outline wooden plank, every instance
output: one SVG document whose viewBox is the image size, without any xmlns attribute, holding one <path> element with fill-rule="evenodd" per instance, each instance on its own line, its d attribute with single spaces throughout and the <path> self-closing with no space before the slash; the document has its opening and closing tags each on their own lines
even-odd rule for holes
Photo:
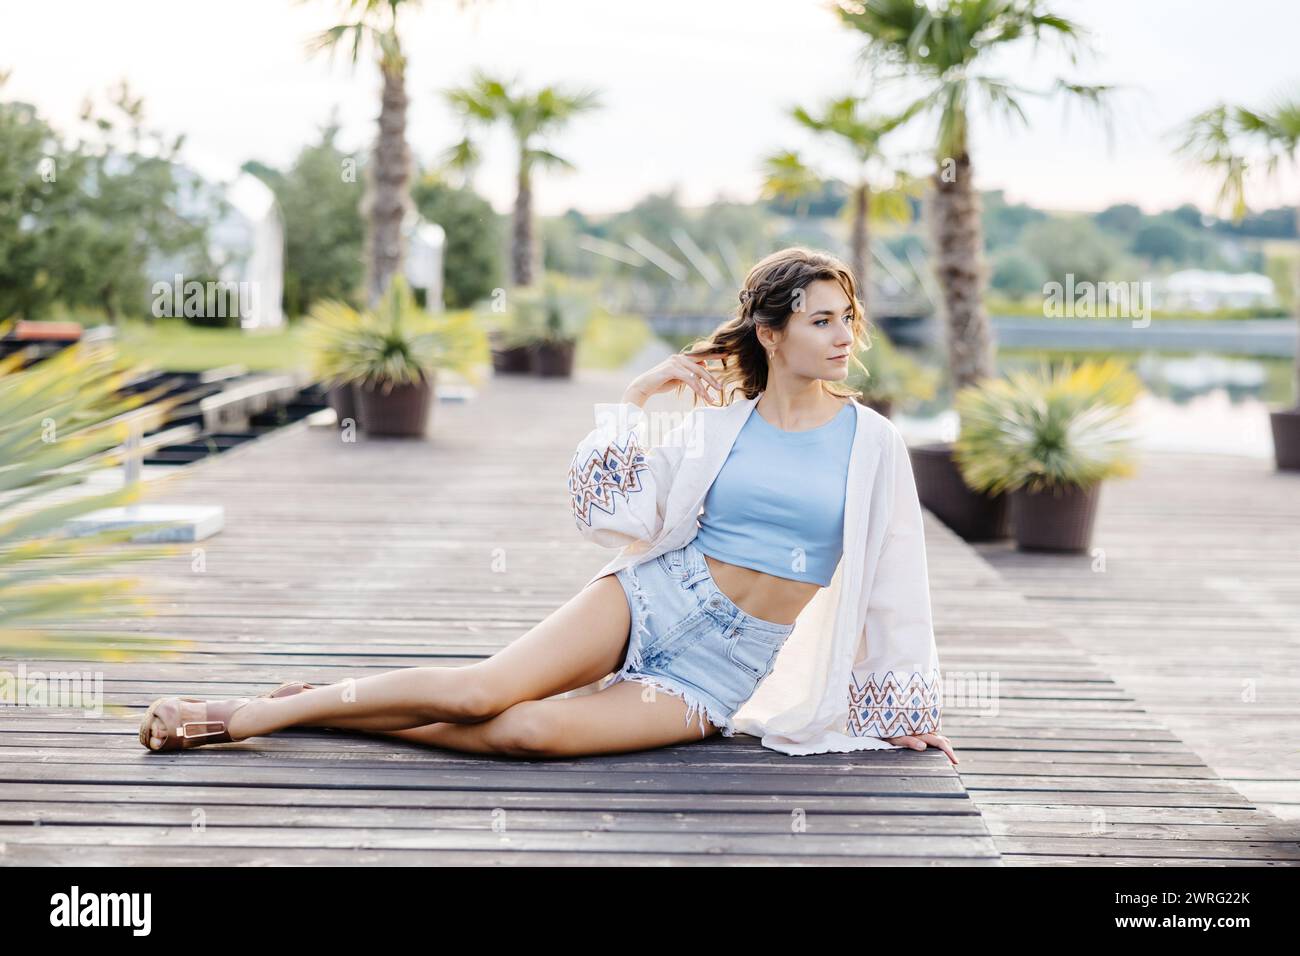
<svg viewBox="0 0 1300 956">
<path fill-rule="evenodd" d="M 668 866 L 866 866 L 879 867 L 999 866 L 996 858 L 918 856 L 914 857 L 733 854 L 604 853 L 529 851 L 469 851 L 346 848 L 336 849 L 281 847 L 228 847 L 134 846 L 127 849 L 99 846 L 35 846 L 15 846 L 0 854 L 0 861 L 17 866 L 61 865 L 100 866 L 441 866 Z"/>
</svg>

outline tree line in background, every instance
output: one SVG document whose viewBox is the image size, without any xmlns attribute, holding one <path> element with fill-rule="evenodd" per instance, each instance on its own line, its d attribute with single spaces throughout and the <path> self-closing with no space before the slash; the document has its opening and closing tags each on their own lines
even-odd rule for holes
<svg viewBox="0 0 1300 956">
<path fill-rule="evenodd" d="M 190 255 L 197 271 L 214 274 L 219 264 L 208 259 L 207 220 L 191 208 L 196 185 L 176 165 L 183 143 L 145 129 L 142 103 L 121 86 L 110 92 L 108 109 L 85 108 L 86 136 L 66 144 L 29 103 L 0 101 L 0 317 L 40 318 L 88 309 L 111 317 L 143 314 L 153 280 L 146 268 L 151 251 Z M 1094 214 L 1055 215 L 1027 204 L 1007 202 L 1001 189 L 981 192 L 983 236 L 993 291 L 1012 298 L 1039 294 L 1045 281 L 1068 272 L 1092 281 L 1185 267 L 1266 272 L 1287 290 L 1286 271 L 1266 254 L 1263 241 L 1296 239 L 1296 212 L 1290 207 L 1255 212 L 1237 222 L 1207 216 L 1190 204 L 1152 215 L 1131 204 L 1114 205 Z M 818 178 L 800 200 L 776 196 L 753 204 L 718 202 L 696 210 L 680 205 L 675 193 L 651 194 L 621 213 L 593 218 L 576 209 L 538 221 L 544 269 L 577 276 L 620 278 L 669 298 L 677 281 L 664 270 L 637 268 L 598 253 L 579 241 L 584 236 L 624 247 L 643 240 L 670 250 L 683 232 L 705 250 L 734 248 L 740 260 L 774 243 L 805 242 L 835 249 L 844 244 L 839 224 L 855 201 L 853 185 Z M 285 311 L 299 317 L 322 298 L 360 302 L 364 271 L 364 223 L 360 197 L 368 160 L 338 146 L 338 123 L 332 118 L 285 169 L 252 160 L 243 167 L 274 190 L 285 224 Z M 449 308 L 467 308 L 503 283 L 507 270 L 511 216 L 495 213 L 486 199 L 442 169 L 418 169 L 410 190 L 416 212 L 445 229 L 445 301 Z M 926 245 L 917 228 L 900 224 L 877 239 L 902 258 L 910 245 L 923 253 Z M 696 304 L 708 306 L 707 289 L 684 293 Z M 921 201 L 912 197 L 906 220 L 917 221 Z"/>
<path fill-rule="evenodd" d="M 868 301 L 873 242 L 909 262 L 926 255 L 938 282 L 962 380 L 988 373 L 985 292 L 1012 299 L 1041 295 L 1044 283 L 1071 273 L 1080 281 L 1127 279 L 1188 267 L 1269 272 L 1285 299 L 1293 297 L 1285 256 L 1271 255 L 1264 240 L 1296 238 L 1296 210 L 1278 209 L 1228 221 L 1207 218 L 1191 204 L 1151 216 L 1126 203 L 1092 214 L 1056 215 L 974 188 L 968 133 L 972 106 L 1024 120 L 1020 97 L 1057 94 L 1098 106 L 1111 88 L 1058 78 L 1042 91 L 1008 84 L 979 70 L 997 46 L 1053 36 L 1073 51 L 1086 35 L 1079 25 L 1051 13 L 1034 0 L 987 4 L 965 0 L 937 12 L 914 0 L 842 3 L 837 11 L 845 26 L 864 35 L 864 55 L 883 80 L 908 80 L 921 95 L 898 115 L 872 113 L 865 98 L 848 96 L 790 110 L 793 121 L 849 158 L 856 173 L 842 179 L 790 149 L 766 157 L 764 199 L 684 210 L 673 193 L 648 196 L 626 212 L 595 219 L 575 210 L 534 223 L 534 168 L 573 169 L 545 140 L 577 115 L 599 107 L 595 91 L 569 93 L 550 86 L 531 91 L 477 70 L 468 85 L 442 93 L 467 133 L 430 167 L 415 166 L 406 143 L 405 63 L 397 12 L 410 4 L 350 0 L 347 20 L 319 33 L 310 44 L 315 51 L 349 49 L 355 66 L 364 47 L 373 53 L 383 79 L 376 147 L 362 155 L 341 150 L 336 119 L 283 170 L 253 159 L 243 167 L 274 190 L 285 224 L 284 311 L 298 317 L 320 301 L 372 302 L 402 262 L 400 223 L 411 208 L 446 230 L 444 303 L 451 309 L 469 307 L 502 285 L 528 286 L 539 269 L 604 280 L 624 308 L 727 310 L 747 264 L 777 245 L 808 243 L 846 256 Z M 220 194 L 177 163 L 184 137 L 171 140 L 143 127 L 143 103 L 122 86 L 113 91 L 108 112 L 87 105 L 82 121 L 91 134 L 67 145 L 28 103 L 0 102 L 0 315 L 32 318 L 94 309 L 108 317 L 144 313 L 151 281 L 150 260 L 162 255 L 187 262 L 187 278 L 209 278 L 222 268 L 207 240 Z M 500 217 L 471 186 L 479 150 L 468 131 L 498 124 L 509 126 L 519 159 L 513 212 Z M 887 156 L 882 141 L 899 127 L 927 117 L 935 122 L 934 175 L 919 183 Z M 929 210 L 929 238 L 917 228 L 922 209 Z M 873 235 L 875 220 L 890 220 L 881 235 Z"/>
<path fill-rule="evenodd" d="M 217 265 L 208 259 L 205 221 L 186 211 L 203 187 L 180 175 L 174 161 L 183 144 L 183 136 L 170 139 L 144 127 L 142 102 L 123 84 L 111 90 L 107 109 L 86 100 L 75 139 L 67 141 L 28 104 L 3 99 L 8 73 L 0 73 L 0 317 L 41 318 L 56 309 L 95 309 L 110 317 L 139 312 L 148 300 L 149 283 L 144 264 L 152 252 L 187 255 L 200 272 L 209 272 Z"/>
</svg>

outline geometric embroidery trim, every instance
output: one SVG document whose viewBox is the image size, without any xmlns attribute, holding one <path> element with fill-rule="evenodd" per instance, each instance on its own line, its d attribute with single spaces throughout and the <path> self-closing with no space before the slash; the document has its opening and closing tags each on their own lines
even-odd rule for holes
<svg viewBox="0 0 1300 956">
<path fill-rule="evenodd" d="M 630 495 L 644 490 L 640 475 L 649 468 L 646 455 L 634 431 L 628 433 L 626 444 L 620 446 L 615 440 L 601 452 L 592 451 L 585 462 L 579 462 L 577 452 L 571 462 L 568 477 L 568 484 L 574 516 L 590 527 L 592 509 L 597 509 L 611 516 L 615 516 L 618 496 L 630 501 Z"/>
<path fill-rule="evenodd" d="M 940 670 L 936 669 L 927 677 L 915 671 L 902 680 L 889 670 L 881 679 L 874 672 L 867 675 L 866 681 L 859 686 L 854 675 L 850 678 L 847 732 L 853 736 L 871 736 L 886 738 L 912 734 L 937 732 L 941 715 L 941 679 Z"/>
</svg>

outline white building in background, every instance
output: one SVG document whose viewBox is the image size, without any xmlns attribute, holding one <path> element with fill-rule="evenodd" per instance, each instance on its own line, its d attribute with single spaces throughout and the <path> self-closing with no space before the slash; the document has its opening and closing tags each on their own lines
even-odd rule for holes
<svg viewBox="0 0 1300 956">
<path fill-rule="evenodd" d="M 202 215 L 210 219 L 208 252 L 218 269 L 217 280 L 252 292 L 247 298 L 240 294 L 240 324 L 245 330 L 282 328 L 286 320 L 283 311 L 285 225 L 273 191 L 260 178 L 241 171 L 224 169 L 205 158 L 188 158 L 177 170 L 182 178 L 189 177 L 191 189 L 185 190 L 181 203 L 183 214 Z M 426 309 L 432 312 L 444 311 L 444 265 L 446 237 L 444 228 L 412 212 L 404 225 L 406 248 L 404 272 L 410 287 L 424 291 Z M 194 267 L 175 258 L 154 255 L 147 266 L 150 279 L 174 284 L 177 274 L 188 280 L 206 278 L 186 272 Z M 225 210 L 213 199 L 214 194 L 225 200 Z M 184 299 L 183 290 L 176 298 Z"/>
<path fill-rule="evenodd" d="M 431 312 L 441 312 L 444 308 L 444 269 L 445 231 L 441 225 L 424 220 L 416 214 L 412 214 L 404 228 L 407 247 L 404 272 L 409 286 L 425 291 L 425 308 Z"/>
<path fill-rule="evenodd" d="M 224 197 L 231 210 L 215 224 L 210 233 L 210 248 L 215 260 L 222 263 L 219 279 L 226 282 L 247 282 L 254 292 L 248 309 L 241 309 L 240 324 L 244 329 L 275 329 L 283 326 L 285 320 L 282 306 L 284 277 L 284 223 L 273 191 L 261 180 L 247 173 L 241 173 L 225 187 Z"/>
<path fill-rule="evenodd" d="M 255 176 L 238 170 L 226 170 L 205 160 L 188 159 L 176 169 L 179 177 L 190 182 L 182 197 L 180 212 L 185 215 L 201 215 L 209 219 L 208 253 L 218 270 L 215 279 L 223 285 L 238 291 L 239 322 L 243 329 L 280 329 L 285 321 L 282 304 L 284 283 L 285 231 L 281 213 L 272 189 Z M 148 263 L 148 273 L 152 280 L 174 284 L 178 275 L 186 281 L 214 278 L 193 274 L 194 265 L 173 256 L 152 255 Z M 176 298 L 184 299 L 183 289 Z M 225 206 L 215 200 L 218 195 Z"/>
<path fill-rule="evenodd" d="M 1229 273 L 1190 269 L 1176 272 L 1155 283 L 1155 306 L 1164 309 L 1187 309 L 1193 311 L 1211 311 L 1221 308 L 1248 308 L 1276 305 L 1276 290 L 1273 281 L 1267 276 L 1257 273 Z"/>
</svg>

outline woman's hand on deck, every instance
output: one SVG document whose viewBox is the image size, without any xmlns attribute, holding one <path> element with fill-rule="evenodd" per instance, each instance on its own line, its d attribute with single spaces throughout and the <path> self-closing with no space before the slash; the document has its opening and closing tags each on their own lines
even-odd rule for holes
<svg viewBox="0 0 1300 956">
<path fill-rule="evenodd" d="M 959 761 L 955 756 L 949 739 L 941 734 L 933 733 L 925 733 L 914 735 L 906 735 L 890 738 L 885 738 L 889 743 L 918 750 L 926 749 L 927 744 L 935 746 L 944 751 L 948 756 L 952 764 L 956 765 Z"/>
</svg>

